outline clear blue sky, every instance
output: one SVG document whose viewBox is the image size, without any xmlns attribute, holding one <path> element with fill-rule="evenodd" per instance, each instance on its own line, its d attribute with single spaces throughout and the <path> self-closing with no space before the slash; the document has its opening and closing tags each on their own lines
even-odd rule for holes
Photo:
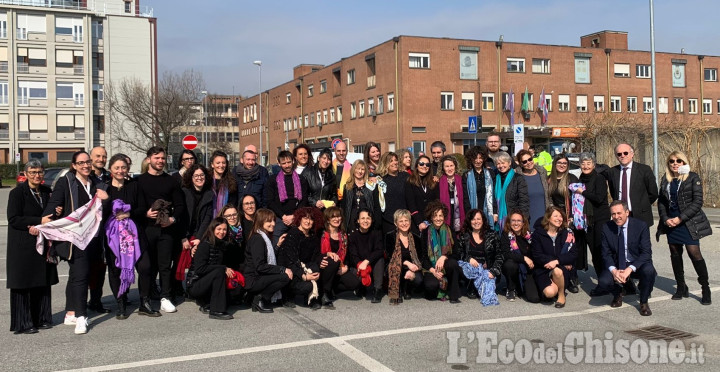
<svg viewBox="0 0 720 372">
<path fill-rule="evenodd" d="M 252 95 L 258 92 L 258 70 L 253 61 L 262 59 L 262 87 L 268 89 L 292 79 L 292 67 L 302 63 L 329 64 L 400 35 L 496 40 L 502 33 L 505 41 L 565 45 L 579 45 L 580 36 L 606 29 L 629 32 L 629 49 L 650 50 L 649 0 L 588 0 L 446 1 L 348 1 L 340 0 L 330 1 L 308 0 L 302 1 L 170 0 L 143 0 L 141 4 L 153 7 L 158 21 L 158 54 L 160 71 L 193 69 L 202 73 L 209 91 L 215 93 Z M 688 54 L 720 55 L 720 29 L 717 22 L 720 3 L 716 0 L 655 0 L 656 51 L 676 52 L 684 47 Z"/>
</svg>

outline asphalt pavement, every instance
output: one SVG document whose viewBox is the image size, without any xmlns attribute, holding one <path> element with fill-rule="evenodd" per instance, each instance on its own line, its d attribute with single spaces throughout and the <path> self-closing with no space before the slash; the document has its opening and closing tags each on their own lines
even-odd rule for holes
<svg viewBox="0 0 720 372">
<path fill-rule="evenodd" d="M 720 276 L 715 268 L 720 262 L 718 214 L 707 213 L 713 221 L 714 235 L 702 240 L 702 251 L 710 269 L 716 304 L 703 307 L 699 302 L 699 288 L 692 265 L 686 260 L 685 269 L 692 296 L 680 301 L 670 301 L 675 286 L 664 238 L 659 244 L 653 240 L 653 258 L 658 276 L 650 303 L 654 315 L 642 318 L 637 311 L 637 296 L 627 296 L 621 308 L 610 308 L 610 296 L 591 298 L 587 294 L 595 285 L 595 271 L 581 272 L 581 293 L 568 295 L 566 308 L 556 309 L 550 304 L 531 304 L 521 300 L 510 302 L 500 295 L 500 306 L 482 307 L 479 301 L 465 298 L 458 305 L 415 298 L 398 306 L 389 306 L 387 296 L 380 305 L 343 293 L 335 303 L 337 310 L 312 310 L 300 306 L 294 309 L 276 308 L 274 314 L 257 314 L 244 307 L 230 307 L 235 320 L 223 321 L 207 319 L 193 302 L 179 303 L 178 312 L 157 318 L 140 317 L 135 312 L 126 320 L 116 320 L 112 314 L 102 315 L 91 313 L 92 324 L 87 335 L 73 335 L 73 327 L 62 325 L 67 264 L 59 264 L 60 284 L 53 287 L 52 306 L 56 327 L 33 335 L 14 335 L 9 330 L 9 291 L 5 289 L 6 271 L 7 229 L 0 228 L 0 315 L 4 331 L 0 332 L 0 370 L 16 371 L 85 370 L 130 370 L 189 371 L 246 370 L 385 371 L 516 370 L 527 365 L 534 370 L 579 370 L 569 358 L 549 364 L 533 359 L 524 365 L 519 350 L 516 359 L 494 360 L 481 341 L 489 333 L 521 350 L 521 345 L 553 347 L 578 332 L 590 332 L 593 338 L 620 344 L 625 341 L 642 346 L 643 340 L 625 332 L 651 326 L 663 326 L 690 333 L 681 343 L 687 350 L 702 348 L 701 359 L 685 358 L 677 365 L 667 361 L 639 360 L 605 359 L 616 364 L 596 364 L 604 360 L 589 358 L 580 360 L 583 369 L 594 370 L 622 369 L 653 370 L 720 370 L 720 323 L 716 322 L 720 283 Z M 0 218 L 4 219 L 8 188 L 0 190 Z M 115 303 L 106 284 L 103 303 L 114 311 Z M 133 311 L 137 308 L 138 295 L 134 285 L 130 293 Z M 564 354 L 577 353 L 583 347 L 563 345 Z"/>
</svg>

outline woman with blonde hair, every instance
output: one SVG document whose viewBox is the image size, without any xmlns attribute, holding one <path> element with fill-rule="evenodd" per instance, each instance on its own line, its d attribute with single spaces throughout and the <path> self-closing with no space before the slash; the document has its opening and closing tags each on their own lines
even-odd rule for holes
<svg viewBox="0 0 720 372">
<path fill-rule="evenodd" d="M 397 149 L 396 153 L 398 157 L 399 165 L 399 172 L 405 172 L 411 175 L 413 172 L 412 167 L 414 160 L 412 152 L 404 148 L 402 148 L 398 150 Z"/>
<path fill-rule="evenodd" d="M 377 189 L 376 185 L 369 182 L 369 177 L 367 165 L 363 160 L 356 160 L 353 164 L 350 171 L 351 176 L 344 186 L 344 196 L 340 203 L 345 217 L 346 232 L 350 233 L 357 230 L 357 221 L 360 210 L 366 208 L 371 211 L 373 218 L 373 229 L 378 226 L 380 219 L 378 213 L 380 209 L 376 204 L 377 196 Z"/>
<path fill-rule="evenodd" d="M 661 179 L 658 203 L 658 210 L 660 221 L 656 237 L 659 241 L 659 234 L 666 234 L 670 250 L 672 267 L 677 284 L 676 293 L 672 296 L 672 300 L 679 300 L 689 295 L 688 287 L 685 282 L 682 255 L 684 245 L 696 271 L 702 290 L 701 304 L 706 305 L 711 305 L 711 296 L 707 266 L 701 253 L 699 239 L 712 234 L 712 229 L 706 215 L 702 210 L 703 200 L 702 181 L 697 173 L 691 172 L 687 157 L 683 152 L 675 151 L 667 156 L 665 177 Z"/>
<path fill-rule="evenodd" d="M 385 234 L 395 229 L 394 220 L 394 211 L 401 209 L 406 209 L 405 194 L 404 196 L 405 184 L 409 176 L 407 172 L 400 172 L 398 157 L 394 152 L 387 152 L 382 155 L 379 165 L 376 171 L 377 175 L 376 183 L 378 191 L 376 204 L 380 207 L 379 213 L 383 219 L 380 222 L 382 229 Z"/>
</svg>

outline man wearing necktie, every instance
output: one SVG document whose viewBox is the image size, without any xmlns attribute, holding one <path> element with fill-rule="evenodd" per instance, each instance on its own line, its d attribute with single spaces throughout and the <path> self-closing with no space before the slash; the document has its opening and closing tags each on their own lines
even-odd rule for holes
<svg viewBox="0 0 720 372">
<path fill-rule="evenodd" d="M 652 255 L 649 228 L 646 223 L 639 219 L 630 217 L 628 205 L 624 201 L 616 200 L 611 203 L 610 208 L 612 221 L 608 222 L 603 228 L 602 251 L 606 270 L 602 270 L 598 275 L 598 287 L 613 293 L 612 307 L 618 307 L 622 305 L 623 297 L 621 285 L 629 282 L 633 279 L 639 279 L 640 303 L 639 313 L 644 316 L 652 315 L 648 302 L 657 274 L 652 262 Z"/>
<path fill-rule="evenodd" d="M 641 219 L 649 226 L 653 226 L 654 222 L 651 205 L 658 199 L 658 187 L 652 169 L 647 165 L 634 161 L 634 150 L 632 146 L 626 143 L 621 143 L 615 147 L 615 153 L 618 160 L 619 164 L 609 169 L 605 172 L 611 197 L 615 200 L 621 200 L 626 202 L 633 217 Z"/>
</svg>

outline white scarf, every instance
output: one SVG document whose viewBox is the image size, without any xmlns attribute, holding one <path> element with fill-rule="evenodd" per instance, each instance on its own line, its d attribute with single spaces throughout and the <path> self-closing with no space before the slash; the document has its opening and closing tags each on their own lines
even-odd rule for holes
<svg viewBox="0 0 720 372">
<path fill-rule="evenodd" d="M 99 229 L 102 218 L 102 204 L 97 197 L 93 197 L 91 201 L 74 211 L 69 215 L 61 219 L 49 222 L 45 224 L 35 226 L 39 231 L 36 243 L 36 249 L 39 254 L 43 254 L 44 243 L 45 239 L 55 241 L 64 241 L 69 242 L 81 250 L 85 250 L 87 246 L 96 235 Z"/>
<path fill-rule="evenodd" d="M 270 240 L 264 231 L 258 229 L 257 232 L 263 239 L 266 245 L 267 255 L 267 263 L 273 265 L 277 265 L 277 263 L 274 248 Z M 278 300 L 282 299 L 281 291 L 277 291 L 271 298 L 271 302 L 275 302 Z"/>
</svg>

